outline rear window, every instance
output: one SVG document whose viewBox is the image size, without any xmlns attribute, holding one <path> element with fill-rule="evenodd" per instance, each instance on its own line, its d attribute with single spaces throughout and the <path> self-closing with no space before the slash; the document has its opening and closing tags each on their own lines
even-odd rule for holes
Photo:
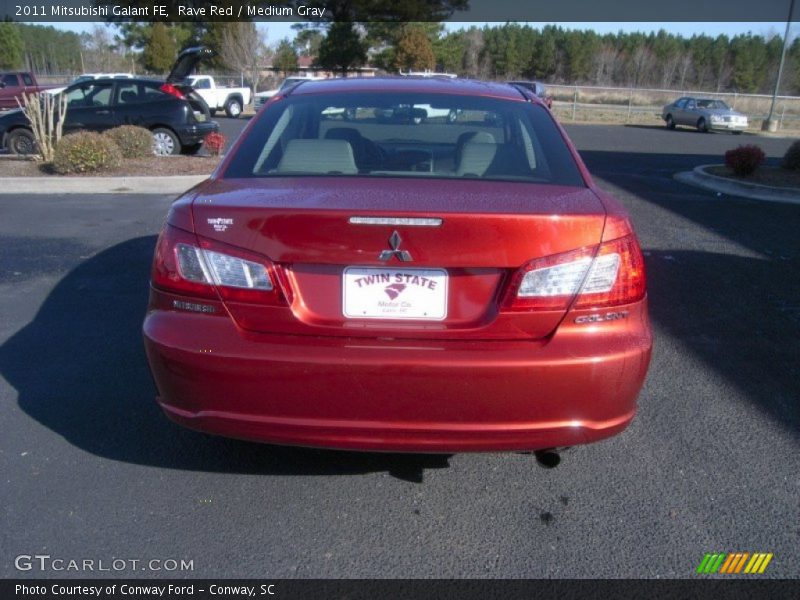
<svg viewBox="0 0 800 600">
<path fill-rule="evenodd" d="M 133 104 L 158 101 L 171 98 L 170 96 L 159 89 L 159 84 L 155 83 L 138 81 L 140 82 L 126 82 L 117 84 L 118 93 L 117 94 L 117 100 L 118 104 Z"/>
<path fill-rule="evenodd" d="M 551 116 L 543 107 L 524 102 L 465 96 L 426 94 L 371 94 L 347 93 L 338 95 L 316 94 L 292 96 L 269 106 L 239 147 L 225 173 L 226 178 L 310 176 L 457 178 L 531 182 L 575 186 L 586 186 L 576 164 Z"/>
</svg>

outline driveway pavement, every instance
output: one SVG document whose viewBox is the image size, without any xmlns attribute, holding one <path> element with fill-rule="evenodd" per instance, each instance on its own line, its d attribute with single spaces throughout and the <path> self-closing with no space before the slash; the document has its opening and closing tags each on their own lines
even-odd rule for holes
<svg viewBox="0 0 800 600">
<path fill-rule="evenodd" d="M 672 173 L 714 160 L 747 138 L 628 127 L 574 126 L 569 131 L 599 183 L 617 195 L 630 211 L 645 248 L 656 345 L 650 373 L 634 424 L 618 438 L 567 452 L 558 468 L 544 469 L 530 455 L 510 454 L 397 456 L 272 447 L 211 437 L 174 427 L 158 412 L 140 338 L 153 244 L 171 198 L 159 196 L 0 195 L 0 576 L 105 576 L 97 573 L 17 572 L 13 562 L 18 554 L 46 553 L 60 558 L 192 559 L 193 570 L 177 574 L 198 577 L 499 577 L 692 577 L 705 552 L 774 552 L 766 577 L 797 577 L 800 572 L 800 412 L 800 235 L 800 207 L 722 197 L 674 182 Z M 772 161 L 780 158 L 789 141 L 758 139 Z M 116 575 L 159 577 L 176 574 L 130 569 Z"/>
</svg>

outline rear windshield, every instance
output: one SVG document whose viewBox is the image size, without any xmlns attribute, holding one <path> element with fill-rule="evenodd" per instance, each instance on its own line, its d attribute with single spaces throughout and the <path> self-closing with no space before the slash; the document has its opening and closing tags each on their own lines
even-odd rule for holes
<svg viewBox="0 0 800 600">
<path fill-rule="evenodd" d="M 314 94 L 291 96 L 269 106 L 239 147 L 225 173 L 225 178 L 309 176 L 453 178 L 533 182 L 584 187 L 585 183 L 569 150 L 551 116 L 543 107 L 525 102 L 466 96 L 424 94 L 347 93 L 343 94 Z"/>
</svg>

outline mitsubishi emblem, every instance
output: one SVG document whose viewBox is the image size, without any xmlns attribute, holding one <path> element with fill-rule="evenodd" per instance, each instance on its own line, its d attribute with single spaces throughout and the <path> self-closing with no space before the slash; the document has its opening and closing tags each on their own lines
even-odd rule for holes
<svg viewBox="0 0 800 600">
<path fill-rule="evenodd" d="M 397 231 L 395 230 L 388 240 L 391 250 L 383 250 L 379 256 L 379 260 L 384 261 L 389 261 L 394 257 L 403 262 L 408 262 L 413 261 L 411 254 L 407 251 L 399 249 L 402 239 Z"/>
</svg>

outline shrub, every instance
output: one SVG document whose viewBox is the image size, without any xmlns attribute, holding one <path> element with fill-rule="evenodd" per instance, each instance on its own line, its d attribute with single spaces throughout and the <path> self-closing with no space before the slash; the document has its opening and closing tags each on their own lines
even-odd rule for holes
<svg viewBox="0 0 800 600">
<path fill-rule="evenodd" d="M 213 132 L 206 135 L 204 139 L 204 144 L 208 151 L 213 156 L 219 156 L 228 141 L 223 134 L 217 132 Z"/>
<path fill-rule="evenodd" d="M 759 146 L 751 145 L 744 145 L 734 149 L 730 150 L 725 153 L 725 163 L 736 175 L 743 176 L 751 175 L 765 160 L 765 155 Z"/>
<path fill-rule="evenodd" d="M 800 139 L 791 145 L 784 156 L 782 165 L 784 169 L 796 170 L 800 170 Z"/>
<path fill-rule="evenodd" d="M 120 149 L 113 140 L 100 134 L 91 132 L 78 132 L 62 138 L 55 150 L 53 162 L 53 169 L 59 174 L 82 173 L 113 168 L 120 165 L 122 156 Z"/>
<path fill-rule="evenodd" d="M 153 155 L 153 135 L 148 129 L 141 127 L 129 125 L 122 125 L 106 131 L 103 135 L 108 137 L 116 143 L 120 150 L 123 158 L 133 159 L 138 158 L 144 158 Z"/>
</svg>

